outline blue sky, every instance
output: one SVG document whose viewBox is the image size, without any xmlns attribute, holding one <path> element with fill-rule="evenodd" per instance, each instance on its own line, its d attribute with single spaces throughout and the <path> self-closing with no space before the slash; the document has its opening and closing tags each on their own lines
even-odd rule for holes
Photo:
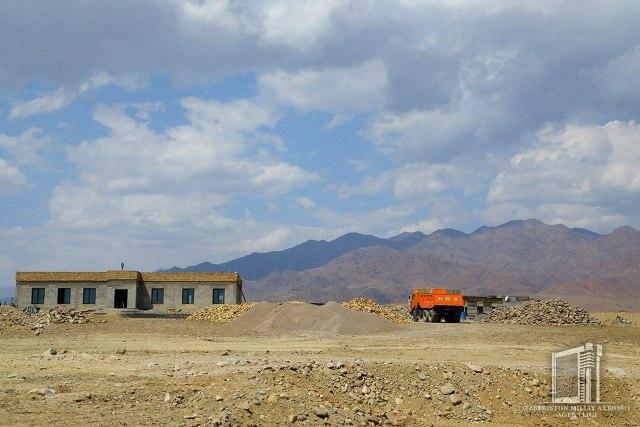
<svg viewBox="0 0 640 427">
<path fill-rule="evenodd" d="M 148 269 L 230 259 L 250 252 L 280 249 L 310 238 L 333 238 L 350 230 L 387 236 L 401 232 L 451 227 L 467 231 L 524 217 L 606 232 L 624 224 L 640 227 L 640 35 L 638 2 L 543 1 L 520 3 L 501 1 L 248 1 L 204 1 L 2 2 L 0 10 L 0 158 L 0 284 L 11 284 L 15 270 L 62 269 L 83 270 L 117 268 L 123 259 L 129 268 Z"/>
</svg>

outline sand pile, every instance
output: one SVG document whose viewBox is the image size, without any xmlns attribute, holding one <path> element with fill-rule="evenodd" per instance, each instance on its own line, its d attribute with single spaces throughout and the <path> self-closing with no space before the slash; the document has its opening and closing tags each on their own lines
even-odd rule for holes
<svg viewBox="0 0 640 427">
<path fill-rule="evenodd" d="M 349 309 L 337 303 L 329 303 L 322 306 L 318 306 L 305 303 L 289 304 L 280 305 L 265 302 L 256 304 L 254 308 L 248 311 L 229 323 L 229 327 L 235 330 L 263 333 L 295 333 L 359 335 L 393 331 L 397 328 L 389 321 L 375 314 L 360 312 Z"/>
<path fill-rule="evenodd" d="M 341 303 L 344 306 L 350 309 L 358 311 L 376 314 L 385 318 L 394 323 L 409 323 L 411 319 L 407 310 L 400 311 L 396 308 L 399 306 L 392 307 L 380 305 L 373 300 L 368 298 L 355 298 L 350 301 Z"/>
<path fill-rule="evenodd" d="M 601 321 L 593 317 L 584 309 L 560 299 L 542 300 L 536 299 L 521 304 L 500 306 L 491 311 L 483 320 L 484 322 L 535 325 L 586 325 L 601 324 Z"/>
<path fill-rule="evenodd" d="M 232 305 L 221 304 L 219 305 L 213 305 L 197 311 L 187 317 L 187 320 L 205 320 L 217 322 L 226 322 L 231 321 L 252 308 L 256 303 L 242 303 L 244 304 Z"/>
</svg>

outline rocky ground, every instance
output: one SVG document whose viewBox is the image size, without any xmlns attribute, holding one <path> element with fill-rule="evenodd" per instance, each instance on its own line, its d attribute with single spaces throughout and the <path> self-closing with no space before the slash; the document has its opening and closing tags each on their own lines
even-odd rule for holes
<svg viewBox="0 0 640 427">
<path fill-rule="evenodd" d="M 471 423 L 502 425 L 639 425 L 638 404 L 640 397 L 640 326 L 613 324 L 557 327 L 479 323 L 451 324 L 410 323 L 398 325 L 394 332 L 371 335 L 241 334 L 217 322 L 179 319 L 136 319 L 97 315 L 95 321 L 84 324 L 50 324 L 37 335 L 29 327 L 0 330 L 0 424 L 5 425 L 237 425 L 462 425 Z M 549 401 L 549 352 L 589 341 L 604 345 L 603 399 L 622 406 L 622 410 L 596 413 L 595 419 L 579 413 L 546 413 L 532 410 L 531 405 Z M 630 319 L 638 321 L 632 313 L 623 315 Z"/>
</svg>

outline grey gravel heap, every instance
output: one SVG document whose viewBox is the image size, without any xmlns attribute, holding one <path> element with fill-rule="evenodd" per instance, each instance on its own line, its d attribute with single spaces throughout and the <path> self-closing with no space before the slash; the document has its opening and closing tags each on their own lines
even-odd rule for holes
<svg viewBox="0 0 640 427">
<path fill-rule="evenodd" d="M 634 324 L 634 322 L 620 315 L 615 315 L 617 316 L 613 319 L 612 323 L 616 325 L 630 325 Z"/>
<path fill-rule="evenodd" d="M 580 307 L 570 304 L 564 300 L 558 299 L 545 300 L 535 299 L 521 304 L 500 306 L 491 311 L 482 321 L 492 323 L 501 323 L 531 325 L 598 325 L 603 323 L 601 321 L 591 316 L 587 311 Z"/>
</svg>

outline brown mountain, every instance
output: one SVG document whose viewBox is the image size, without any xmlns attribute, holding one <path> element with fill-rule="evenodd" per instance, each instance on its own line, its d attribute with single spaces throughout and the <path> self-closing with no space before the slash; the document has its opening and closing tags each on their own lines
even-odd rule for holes
<svg viewBox="0 0 640 427">
<path fill-rule="evenodd" d="M 495 227 L 481 227 L 469 235 L 452 229 L 436 231 L 416 244 L 402 249 L 378 245 L 357 248 L 336 258 L 321 266 L 300 271 L 275 271 L 260 279 L 246 282 L 245 293 L 249 299 L 281 300 L 286 299 L 303 299 L 313 301 L 342 300 L 358 296 L 372 297 L 382 302 L 405 302 L 411 288 L 437 286 L 461 289 L 468 294 L 492 295 L 496 294 L 558 296 L 594 309 L 617 309 L 640 310 L 640 232 L 628 226 L 621 227 L 608 234 L 602 235 L 582 229 L 572 229 L 560 224 L 548 225 L 536 220 L 514 221 Z"/>
</svg>

